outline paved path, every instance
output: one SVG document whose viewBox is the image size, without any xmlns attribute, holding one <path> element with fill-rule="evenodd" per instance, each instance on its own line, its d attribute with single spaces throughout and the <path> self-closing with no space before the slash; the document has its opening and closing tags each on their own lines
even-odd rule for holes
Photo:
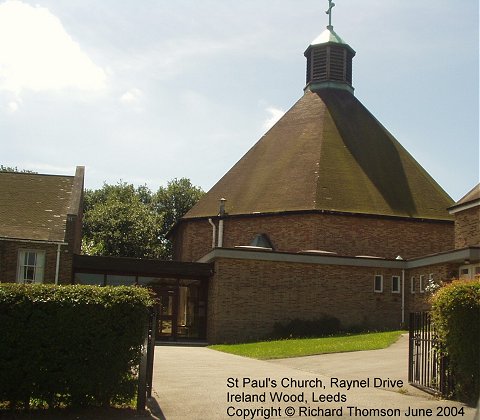
<svg viewBox="0 0 480 420">
<path fill-rule="evenodd" d="M 428 394 L 408 384 L 408 334 L 403 334 L 398 341 L 386 349 L 356 352 L 326 354 L 319 356 L 310 356 L 275 360 L 271 363 L 292 367 L 299 370 L 314 373 L 323 374 L 330 377 L 340 377 L 348 379 L 357 379 L 363 377 L 371 377 L 380 376 L 385 379 L 391 379 L 402 380 L 404 385 L 402 388 L 404 393 L 411 395 L 415 395 L 430 399 L 435 398 Z"/>
<path fill-rule="evenodd" d="M 418 415 L 414 419 L 436 418 L 438 407 L 451 407 L 458 410 L 463 407 L 465 415 L 454 417 L 463 420 L 475 419 L 475 410 L 455 402 L 433 399 L 427 394 L 412 391 L 409 387 L 384 389 L 374 387 L 373 378 L 378 377 L 395 381 L 403 380 L 405 384 L 406 357 L 405 340 L 385 350 L 326 355 L 271 361 L 260 361 L 218 352 L 202 347 L 156 346 L 153 390 L 158 407 L 157 412 L 158 418 L 190 420 L 290 418 L 294 419 L 323 418 L 330 414 L 329 418 L 378 418 L 382 409 L 393 418 L 411 418 L 404 415 L 410 407 L 419 414 L 428 414 L 427 410 L 432 410 L 432 416 Z M 370 378 L 369 387 L 348 389 L 331 386 L 331 377 L 347 380 L 361 380 Z M 306 402 L 273 402 L 270 393 L 283 392 L 289 398 L 303 394 Z M 227 402 L 227 392 L 243 395 L 244 399 L 254 395 L 261 401 L 251 402 Z M 345 402 L 313 402 L 327 396 L 335 399 L 345 397 Z M 280 384 L 290 385 L 292 379 L 303 381 L 304 387 L 285 387 Z M 257 385 L 269 385 L 265 388 L 252 386 L 253 381 L 243 387 L 243 382 L 257 380 Z M 320 411 L 335 408 L 337 412 Z M 289 410 L 296 412 L 288 418 Z M 239 388 L 235 387 L 238 379 Z"/>
</svg>

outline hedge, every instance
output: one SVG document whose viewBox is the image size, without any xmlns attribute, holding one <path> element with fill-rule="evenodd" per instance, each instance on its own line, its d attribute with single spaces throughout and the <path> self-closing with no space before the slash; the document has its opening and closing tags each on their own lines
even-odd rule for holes
<svg viewBox="0 0 480 420">
<path fill-rule="evenodd" d="M 432 317 L 440 339 L 444 344 L 454 373 L 455 383 L 455 398 L 474 405 L 477 401 L 480 393 L 480 284 L 479 280 L 467 281 L 456 280 L 438 290 L 432 297 Z"/>
<path fill-rule="evenodd" d="M 327 336 L 341 331 L 341 322 L 335 317 L 327 315 L 323 315 L 322 317 L 310 320 L 306 319 L 294 319 L 284 323 L 275 323 L 273 329 L 273 334 L 270 338 L 276 339 L 297 338 L 306 338 Z"/>
<path fill-rule="evenodd" d="M 148 312 L 153 302 L 147 289 L 132 287 L 103 287 L 74 285 L 68 286 L 0 284 L 0 401 L 14 408 L 23 403 L 26 407 L 34 400 L 45 402 L 49 407 L 89 405 L 104 405 L 130 402 L 136 393 L 136 378 Z"/>
</svg>

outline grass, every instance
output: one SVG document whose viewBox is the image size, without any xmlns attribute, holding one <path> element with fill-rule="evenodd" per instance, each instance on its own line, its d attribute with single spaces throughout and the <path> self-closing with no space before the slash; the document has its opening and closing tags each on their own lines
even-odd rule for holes
<svg viewBox="0 0 480 420">
<path fill-rule="evenodd" d="M 219 351 L 262 360 L 269 359 L 287 358 L 321 354 L 381 349 L 389 346 L 395 342 L 405 331 L 389 331 L 387 332 L 381 332 L 343 335 L 319 338 L 297 339 L 289 339 L 240 344 L 224 345 L 214 345 L 208 347 Z"/>
</svg>

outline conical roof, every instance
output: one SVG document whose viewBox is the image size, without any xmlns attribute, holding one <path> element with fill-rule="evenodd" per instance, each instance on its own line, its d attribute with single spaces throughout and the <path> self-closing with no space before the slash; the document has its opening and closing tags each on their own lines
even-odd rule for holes
<svg viewBox="0 0 480 420">
<path fill-rule="evenodd" d="M 334 43 L 347 45 L 347 44 L 331 27 L 327 27 L 324 31 L 311 42 L 310 46 L 313 46 L 321 44 L 329 43 Z"/>
<path fill-rule="evenodd" d="M 223 197 L 227 199 L 226 210 L 229 215 L 302 211 L 327 211 L 448 220 L 452 218 L 446 210 L 454 202 L 402 146 L 350 92 L 339 89 L 323 89 L 316 92 L 306 90 L 303 96 L 217 183 L 183 218 L 191 218 L 217 216 L 219 207 L 218 200 Z"/>
</svg>

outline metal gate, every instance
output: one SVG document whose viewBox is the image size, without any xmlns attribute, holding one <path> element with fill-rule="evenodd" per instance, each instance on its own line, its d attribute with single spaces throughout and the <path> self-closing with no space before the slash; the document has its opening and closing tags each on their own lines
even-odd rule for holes
<svg viewBox="0 0 480 420">
<path fill-rule="evenodd" d="M 152 393 L 153 370 L 154 362 L 155 340 L 155 334 L 157 327 L 157 312 L 156 307 L 153 307 L 150 312 L 145 327 L 145 338 L 142 350 L 142 355 L 139 367 L 137 405 L 137 410 L 144 410 L 146 405 L 147 399 L 151 397 Z"/>
<path fill-rule="evenodd" d="M 427 392 L 445 397 L 449 397 L 453 394 L 454 386 L 454 378 L 448 363 L 448 356 L 442 350 L 434 325 L 431 320 L 430 313 L 426 312 L 419 312 L 415 313 L 410 313 L 409 332 L 409 368 L 408 379 L 410 384 L 419 388 Z"/>
</svg>

